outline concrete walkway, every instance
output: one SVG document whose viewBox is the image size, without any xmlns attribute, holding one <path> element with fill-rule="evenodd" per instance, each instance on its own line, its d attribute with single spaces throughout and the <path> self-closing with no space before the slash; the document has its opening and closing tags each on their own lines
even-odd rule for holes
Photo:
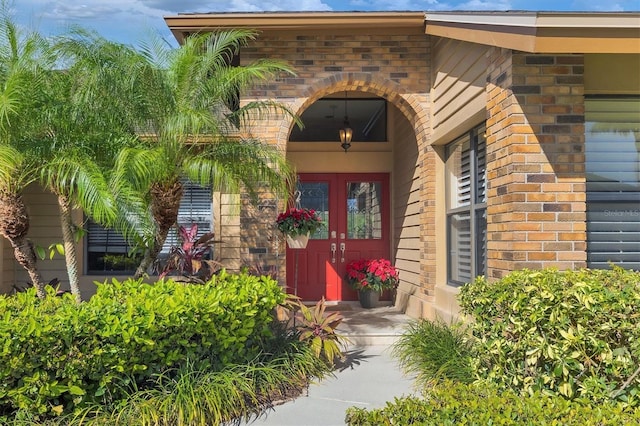
<svg viewBox="0 0 640 426">
<path fill-rule="evenodd" d="M 354 306 L 342 306 L 335 308 L 344 315 L 345 319 L 339 328 L 340 332 L 348 336 L 352 342 L 346 354 L 348 358 L 335 370 L 335 376 L 311 385 L 306 396 L 301 396 L 296 399 L 275 407 L 257 419 L 241 425 L 314 426 L 336 426 L 345 424 L 344 419 L 346 409 L 353 406 L 370 409 L 384 407 L 386 402 L 400 396 L 414 394 L 413 382 L 400 371 L 395 360 L 391 356 L 389 346 L 402 332 L 409 318 L 390 307 L 384 307 L 367 310 Z"/>
</svg>

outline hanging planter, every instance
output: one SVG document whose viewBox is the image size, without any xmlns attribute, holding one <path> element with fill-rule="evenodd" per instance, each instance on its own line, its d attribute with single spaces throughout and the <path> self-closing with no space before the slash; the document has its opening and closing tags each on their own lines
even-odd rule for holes
<svg viewBox="0 0 640 426">
<path fill-rule="evenodd" d="M 303 208 L 292 208 L 280 214 L 277 219 L 277 227 L 285 235 L 289 248 L 294 249 L 302 249 L 306 248 L 310 235 L 323 225 L 321 219 L 315 210 Z"/>
<path fill-rule="evenodd" d="M 309 237 L 309 233 L 302 235 L 296 235 L 294 236 L 290 235 L 286 235 L 287 244 L 290 249 L 305 249 L 308 243 Z"/>
</svg>

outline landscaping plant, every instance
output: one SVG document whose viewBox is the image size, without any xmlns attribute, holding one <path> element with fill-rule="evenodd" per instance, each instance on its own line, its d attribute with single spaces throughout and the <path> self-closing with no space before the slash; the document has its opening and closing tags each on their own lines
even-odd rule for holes
<svg viewBox="0 0 640 426">
<path fill-rule="evenodd" d="M 415 376 L 418 388 L 426 388 L 439 381 L 446 379 L 466 383 L 472 382 L 475 378 L 472 366 L 472 361 L 474 354 L 473 345 L 469 338 L 466 327 L 461 324 L 448 325 L 441 321 L 432 321 L 425 319 L 411 322 L 406 330 L 393 346 L 392 354 L 399 362 L 404 371 Z"/>
<path fill-rule="evenodd" d="M 198 237 L 198 225 L 194 223 L 188 227 L 183 226 L 179 226 L 178 231 L 178 236 L 181 244 L 171 248 L 159 278 L 163 278 L 173 272 L 181 275 L 194 282 L 202 283 L 211 277 L 211 276 L 217 269 L 217 263 L 207 259 L 211 252 L 211 246 L 215 241 L 213 232 L 205 233 Z"/>
<path fill-rule="evenodd" d="M 467 384 L 458 382 L 444 381 L 431 388 L 421 398 L 416 396 L 397 398 L 392 402 L 388 402 L 384 408 L 370 410 L 354 407 L 348 408 L 345 423 L 350 426 L 388 426 L 395 425 L 448 426 L 460 425 L 477 426 L 495 425 L 516 426 L 529 426 L 552 425 L 575 426 L 597 425 L 606 426 L 635 425 L 640 424 L 640 408 L 623 407 L 615 404 L 599 404 L 587 402 L 571 401 L 564 398 L 546 395 L 539 392 L 524 396 L 512 390 L 500 390 L 493 386 L 482 384 Z"/>
<path fill-rule="evenodd" d="M 483 277 L 461 288 L 460 299 L 462 310 L 473 317 L 471 325 L 478 355 L 474 366 L 479 377 L 505 388 L 514 388 L 530 394 L 537 392 L 594 402 L 614 400 L 630 405 L 638 405 L 640 401 L 640 272 L 628 271 L 614 266 L 611 270 L 593 270 L 559 271 L 552 269 L 536 271 L 526 270 L 514 272 L 496 282 L 489 282 Z"/>
<path fill-rule="evenodd" d="M 46 417 L 123 399 L 133 384 L 140 389 L 146 389 L 157 376 L 179 368 L 189 362 L 198 370 L 219 371 L 230 365 L 250 363 L 256 360 L 273 337 L 273 309 L 284 301 L 285 296 L 275 280 L 244 275 L 230 275 L 223 272 L 201 286 L 187 286 L 167 280 L 151 285 L 134 280 L 116 281 L 98 285 L 97 294 L 88 301 L 78 305 L 70 295 L 37 299 L 33 289 L 11 296 L 0 296 L 0 423 L 17 410 L 24 410 L 38 416 Z"/>
<path fill-rule="evenodd" d="M 300 341 L 308 343 L 313 352 L 318 358 L 322 357 L 332 366 L 336 359 L 343 359 L 342 347 L 346 345 L 348 341 L 345 337 L 336 332 L 336 328 L 342 322 L 343 318 L 338 312 L 333 312 L 325 316 L 325 309 L 326 309 L 324 297 L 312 308 L 308 307 L 298 299 L 290 296 L 290 305 L 294 311 L 299 310 L 301 314 L 300 318 L 296 317 L 295 327 L 298 333 L 298 337 Z"/>
</svg>

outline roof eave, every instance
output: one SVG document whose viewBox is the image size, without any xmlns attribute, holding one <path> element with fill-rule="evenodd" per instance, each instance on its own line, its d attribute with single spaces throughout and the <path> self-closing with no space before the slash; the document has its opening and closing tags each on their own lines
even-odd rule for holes
<svg viewBox="0 0 640 426">
<path fill-rule="evenodd" d="M 546 12 L 484 12 L 436 13 L 425 14 L 425 34 L 456 39 L 534 53 L 640 53 L 640 13 L 568 13 Z"/>
<path fill-rule="evenodd" d="M 275 31 L 290 31 L 345 30 L 361 30 L 368 29 L 374 31 L 382 29 L 396 29 L 424 34 L 424 12 L 281 12 L 279 13 L 252 13 L 182 14 L 164 17 L 166 23 L 178 41 L 182 42 L 185 35 L 190 33 L 232 28 L 251 28 L 262 32 Z"/>
</svg>

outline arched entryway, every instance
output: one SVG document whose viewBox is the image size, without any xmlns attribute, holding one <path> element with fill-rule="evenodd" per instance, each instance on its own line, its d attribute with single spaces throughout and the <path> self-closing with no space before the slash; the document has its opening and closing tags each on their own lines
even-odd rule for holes
<svg viewBox="0 0 640 426">
<path fill-rule="evenodd" d="M 375 81 L 368 75 L 341 74 L 324 80 L 309 89 L 308 97 L 298 99 L 293 109 L 304 118 L 304 112 L 316 103 L 336 100 L 338 120 L 331 123 L 335 129 L 326 133 L 326 140 L 302 141 L 290 140 L 291 122 L 286 133 L 287 156 L 299 173 L 299 188 L 302 192 L 301 206 L 321 210 L 328 227 L 316 234 L 306 250 L 287 250 L 287 287 L 289 292 L 297 294 L 306 300 L 317 300 L 324 296 L 328 300 L 355 300 L 357 295 L 348 287 L 344 279 L 346 263 L 357 258 L 390 258 L 400 270 L 401 284 L 419 288 L 422 251 L 421 236 L 421 216 L 423 212 L 420 195 L 422 180 L 420 164 L 420 146 L 426 143 L 424 99 L 403 92 L 401 87 L 392 81 Z M 385 140 L 360 141 L 355 138 L 349 150 L 345 153 L 339 140 L 338 131 L 345 100 L 353 102 L 348 110 L 355 116 L 356 100 L 381 100 L 384 106 Z M 326 109 L 328 116 L 332 110 Z"/>
</svg>

